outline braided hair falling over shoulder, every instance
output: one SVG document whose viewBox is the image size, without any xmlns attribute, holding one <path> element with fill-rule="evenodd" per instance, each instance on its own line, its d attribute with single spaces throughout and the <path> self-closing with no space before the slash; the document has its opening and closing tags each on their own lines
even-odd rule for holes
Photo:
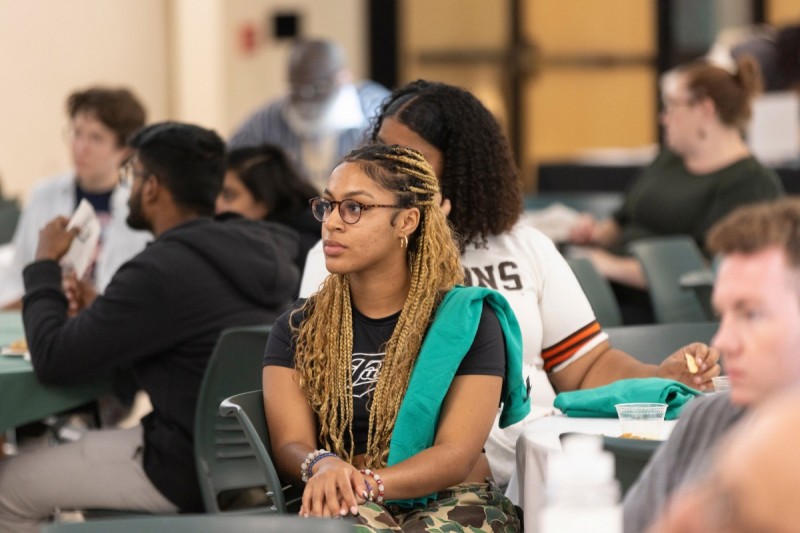
<svg viewBox="0 0 800 533">
<path fill-rule="evenodd" d="M 421 214 L 419 227 L 409 238 L 407 257 L 411 278 L 409 291 L 393 333 L 385 348 L 385 357 L 371 403 L 365 464 L 372 469 L 385 466 L 388 456 L 390 438 L 423 338 L 444 293 L 463 280 L 456 240 L 441 210 L 434 200 L 434 195 L 439 192 L 438 182 L 429 164 L 417 150 L 398 146 L 372 145 L 352 151 L 343 161 L 357 164 L 363 172 L 381 186 L 396 195 L 396 204 L 404 208 L 418 207 Z M 353 325 L 348 275 L 335 274 L 329 276 L 315 295 L 299 311 L 306 317 L 294 332 L 296 338 L 295 365 L 300 377 L 300 385 L 318 418 L 320 444 L 351 463 L 354 456 L 352 378 Z"/>
</svg>

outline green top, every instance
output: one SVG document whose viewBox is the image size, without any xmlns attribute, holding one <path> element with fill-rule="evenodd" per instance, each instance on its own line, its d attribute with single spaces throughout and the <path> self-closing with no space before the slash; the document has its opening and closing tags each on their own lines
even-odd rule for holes
<svg viewBox="0 0 800 533">
<path fill-rule="evenodd" d="M 692 174 L 685 166 L 682 159 L 674 153 L 664 150 L 650 166 L 646 168 L 633 185 L 620 209 L 613 216 L 622 229 L 621 250 L 630 242 L 643 238 L 676 235 L 690 235 L 704 250 L 705 234 L 714 223 L 740 205 L 777 198 L 785 194 L 779 178 L 774 171 L 763 166 L 754 157 L 747 157 L 717 171 L 706 174 Z"/>
</svg>

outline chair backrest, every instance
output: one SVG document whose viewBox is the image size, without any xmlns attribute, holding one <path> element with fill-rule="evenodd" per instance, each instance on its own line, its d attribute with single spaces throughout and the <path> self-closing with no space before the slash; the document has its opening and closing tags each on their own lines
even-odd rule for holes
<svg viewBox="0 0 800 533">
<path fill-rule="evenodd" d="M 567 258 L 567 261 L 586 295 L 598 321 L 604 328 L 622 326 L 622 318 L 618 303 L 609 283 L 597 270 L 588 258 Z"/>
<path fill-rule="evenodd" d="M 220 416 L 235 418 L 245 435 L 257 460 L 263 478 L 267 480 L 267 489 L 270 494 L 274 493 L 272 499 L 278 509 L 285 512 L 289 508 L 299 507 L 301 493 L 298 487 L 283 486 L 272 460 L 270 437 L 264 407 L 262 389 L 238 394 L 224 400 L 219 407 Z"/>
<path fill-rule="evenodd" d="M 620 484 L 621 495 L 624 496 L 637 479 L 655 451 L 663 441 L 631 439 L 603 436 L 603 448 L 613 453 L 615 460 L 615 475 Z"/>
<path fill-rule="evenodd" d="M 238 393 L 261 388 L 262 358 L 271 326 L 227 328 L 220 335 L 208 364 L 200 389 L 195 420 L 195 455 L 201 491 L 207 513 L 218 513 L 229 506 L 219 502 L 249 492 L 245 490 L 265 486 L 266 482 L 258 468 L 258 463 L 245 436 L 236 421 L 221 417 L 218 412 L 221 400 Z M 249 512 L 277 512 L 273 502 L 264 499 Z"/>
<path fill-rule="evenodd" d="M 680 348 L 693 342 L 703 342 L 708 344 L 718 328 L 719 322 L 700 322 L 698 323 L 684 323 L 626 326 L 614 328 L 603 328 L 609 337 L 612 347 L 619 349 L 648 364 L 657 364 Z"/>
<path fill-rule="evenodd" d="M 287 532 L 296 533 L 351 533 L 354 527 L 350 521 L 316 518 L 302 518 L 297 516 L 281 515 L 260 516 L 256 515 L 217 515 L 206 514 L 202 515 L 177 515 L 129 518 L 112 520 L 98 520 L 83 522 L 66 522 L 49 524 L 41 529 L 42 533 L 140 533 L 144 531 L 151 533 L 281 533 Z"/>
<path fill-rule="evenodd" d="M 640 262 L 646 279 L 656 321 L 660 323 L 705 321 L 710 320 L 694 291 L 681 288 L 680 277 L 689 272 L 703 270 L 706 266 L 706 261 L 694 240 L 687 236 L 675 236 L 673 237 L 655 238 L 638 240 L 629 245 L 629 250 Z"/>
</svg>

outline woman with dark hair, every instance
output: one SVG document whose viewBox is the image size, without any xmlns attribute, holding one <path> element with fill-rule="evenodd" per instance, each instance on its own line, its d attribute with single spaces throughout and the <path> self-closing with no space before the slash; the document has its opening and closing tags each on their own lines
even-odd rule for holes
<svg viewBox="0 0 800 533">
<path fill-rule="evenodd" d="M 639 261 L 625 253 L 628 244 L 642 238 L 676 235 L 690 235 L 703 250 L 706 232 L 714 223 L 739 206 L 749 203 L 778 198 L 783 195 L 783 188 L 777 175 L 754 158 L 743 138 L 744 133 L 751 116 L 751 102 L 761 89 L 760 69 L 751 55 L 738 58 L 735 74 L 705 61 L 687 63 L 665 74 L 662 79 L 663 110 L 661 116 L 667 147 L 640 176 L 627 194 L 623 205 L 611 218 L 598 222 L 589 215 L 583 215 L 571 230 L 571 241 L 577 244 L 594 245 L 585 252 L 600 272 L 621 287 L 615 287 L 623 305 L 626 324 L 636 319 L 635 309 L 644 322 L 648 319 L 649 302 L 644 291 L 647 285 Z M 644 298 L 643 305 L 635 305 Z"/>
<path fill-rule="evenodd" d="M 658 376 L 680 380 L 696 388 L 711 388 L 711 377 L 719 374 L 718 353 L 699 342 L 677 351 L 658 366 L 646 365 L 611 347 L 573 273 L 552 242 L 540 232 L 519 222 L 522 206 L 522 194 L 519 177 L 509 146 L 494 118 L 475 96 L 465 90 L 444 84 L 421 80 L 397 89 L 384 105 L 371 133 L 372 139 L 377 142 L 410 146 L 420 151 L 431 164 L 441 184 L 443 200 L 440 204 L 458 236 L 466 285 L 486 286 L 497 290 L 507 298 L 520 323 L 523 334 L 524 372 L 531 379 L 533 403 L 542 407 L 537 414 L 551 410 L 555 390 L 566 391 L 599 386 L 624 378 Z M 519 424 L 503 430 L 495 426 L 485 446 L 495 480 L 502 485 L 507 483 L 513 470 L 516 438 L 523 427 Z M 301 286 L 301 295 L 311 294 L 327 273 L 314 248 L 309 257 Z M 693 353 L 701 370 L 696 376 L 689 373 L 683 352 Z"/>
<path fill-rule="evenodd" d="M 216 207 L 217 214 L 228 212 L 237 213 L 249 219 L 262 219 L 287 225 L 297 231 L 300 237 L 299 246 L 300 250 L 296 263 L 302 273 L 305 264 L 307 253 L 320 238 L 320 225 L 309 212 L 308 205 L 309 200 L 318 194 L 315 188 L 297 173 L 281 148 L 270 144 L 254 147 L 249 147 L 230 150 L 227 155 L 227 170 L 223 186 L 217 198 Z"/>
<path fill-rule="evenodd" d="M 530 406 L 521 373 L 522 357 L 519 326 L 505 299 L 494 290 L 457 286 L 463 278 L 456 241 L 441 209 L 438 183 L 432 168 L 418 151 L 398 146 L 373 145 L 351 152 L 332 173 L 322 197 L 312 200 L 312 211 L 321 222 L 326 266 L 331 273 L 316 293 L 277 320 L 265 349 L 263 376 L 264 402 L 276 464 L 286 478 L 304 484 L 301 514 L 305 516 L 354 516 L 358 531 L 462 531 L 466 530 L 519 532 L 519 523 L 512 504 L 490 481 L 489 463 L 482 449 L 502 400 L 502 424 L 512 424 L 526 417 Z"/>
</svg>

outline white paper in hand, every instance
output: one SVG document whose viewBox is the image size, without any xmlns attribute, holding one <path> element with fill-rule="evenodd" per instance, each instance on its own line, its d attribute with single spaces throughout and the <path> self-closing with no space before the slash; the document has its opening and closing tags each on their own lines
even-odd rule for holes
<svg viewBox="0 0 800 533">
<path fill-rule="evenodd" d="M 86 199 L 82 199 L 67 225 L 67 229 L 79 228 L 79 232 L 73 240 L 67 253 L 62 260 L 61 265 L 73 270 L 78 278 L 82 279 L 94 258 L 100 235 L 101 227 L 100 222 L 93 207 Z"/>
</svg>

